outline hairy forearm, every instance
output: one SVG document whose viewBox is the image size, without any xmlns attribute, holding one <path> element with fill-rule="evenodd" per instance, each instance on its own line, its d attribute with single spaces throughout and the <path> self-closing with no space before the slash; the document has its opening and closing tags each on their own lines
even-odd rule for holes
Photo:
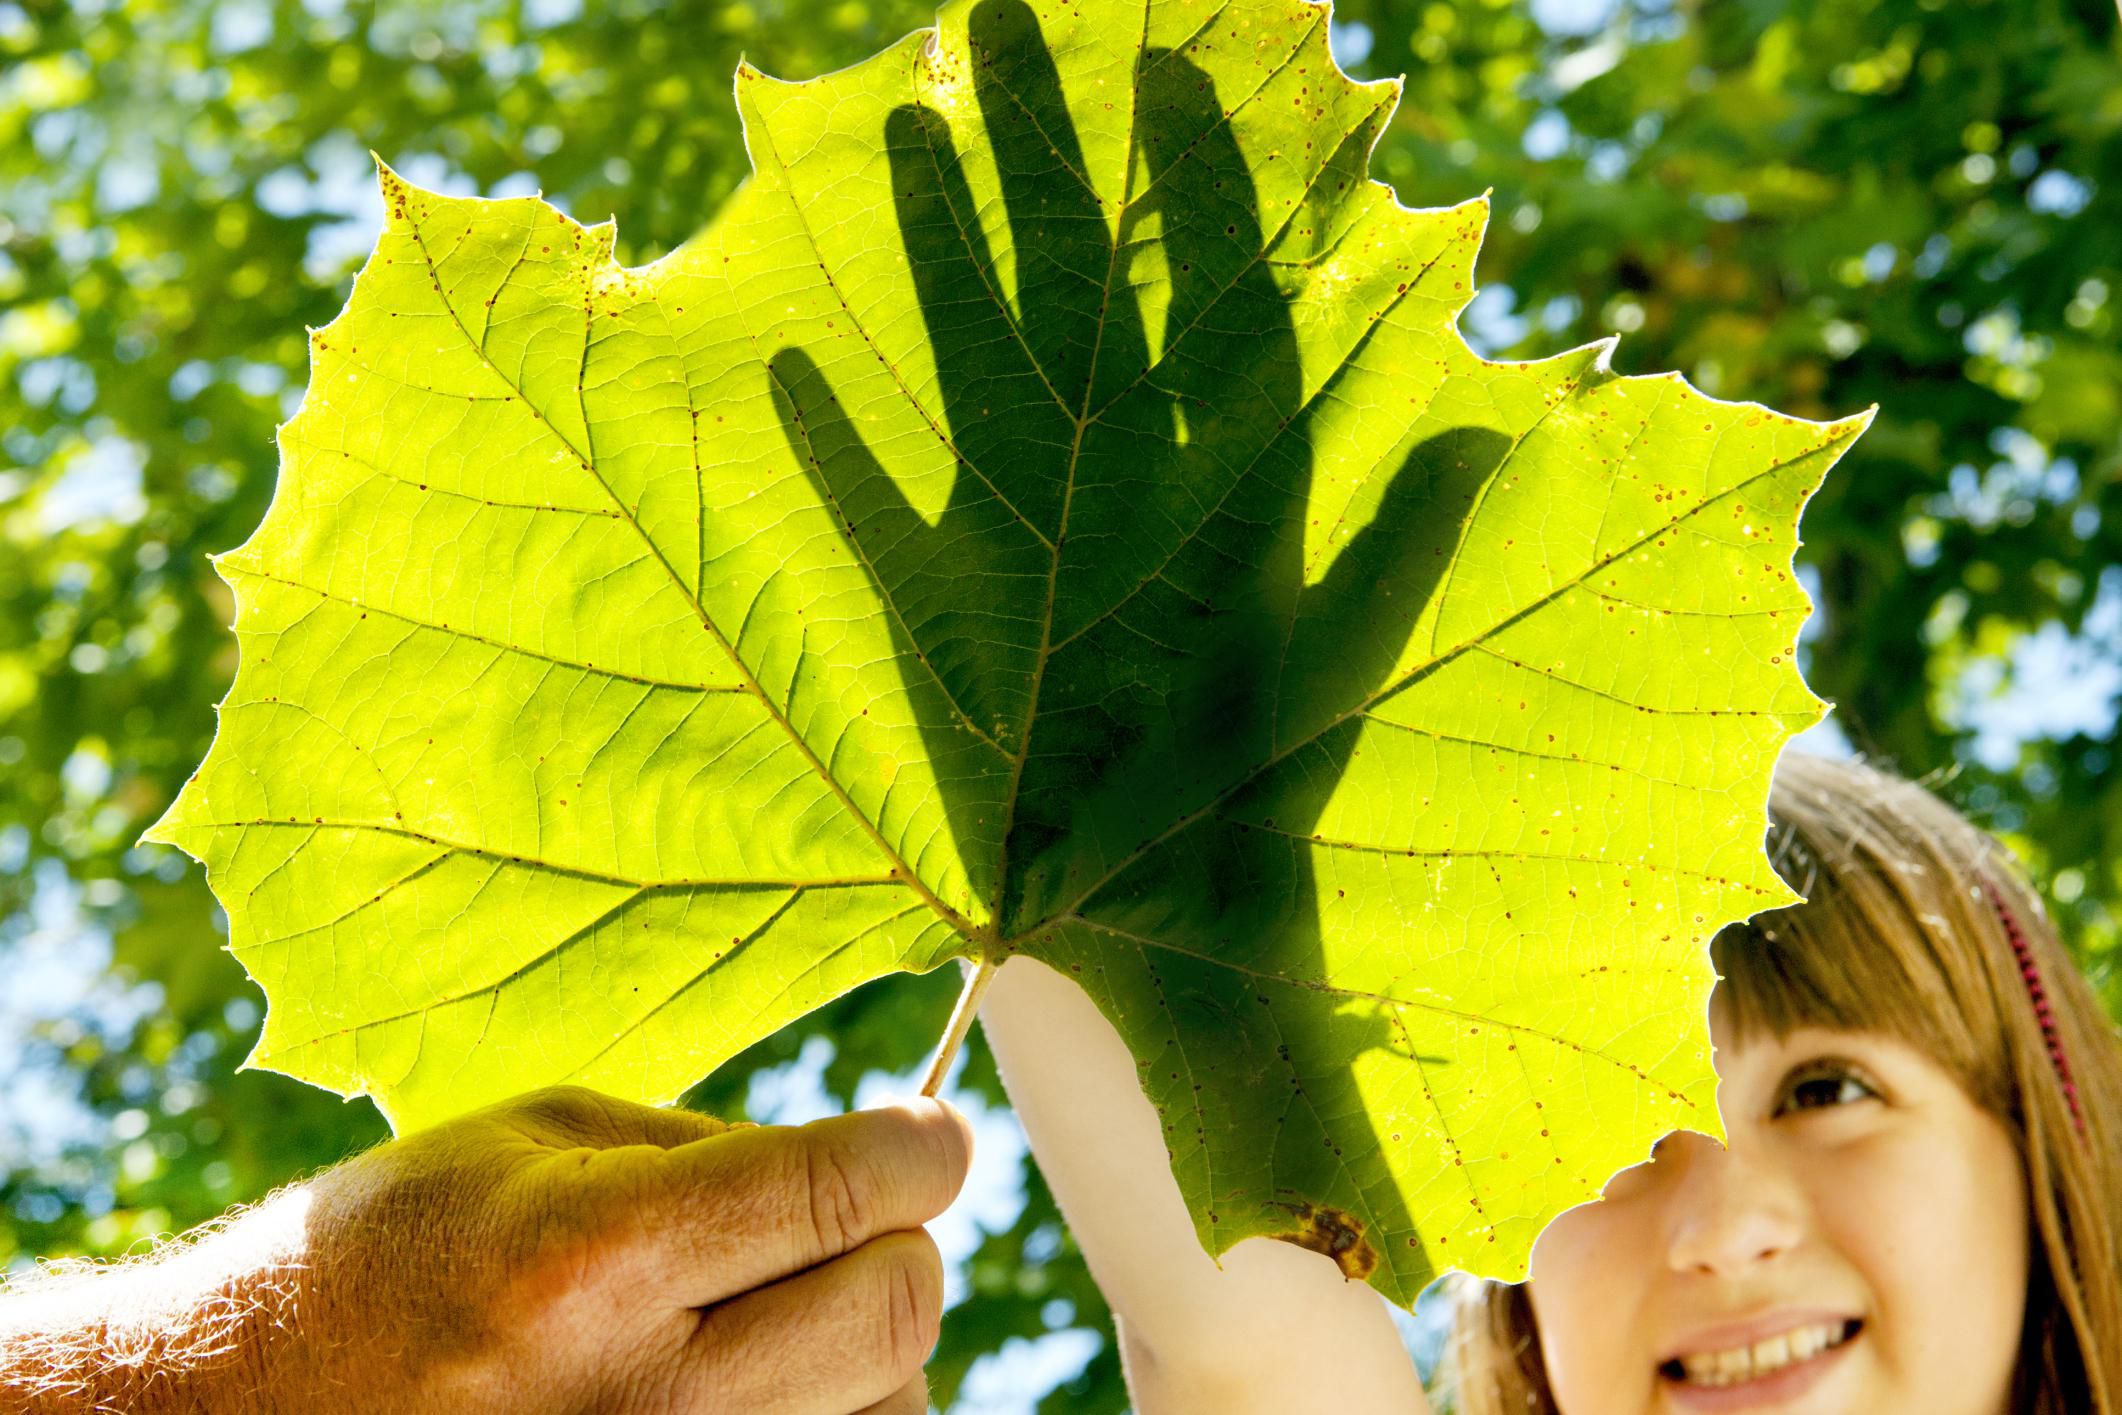
<svg viewBox="0 0 2122 1415">
<path fill-rule="evenodd" d="M 172 1241 L 144 1258 L 109 1264 L 65 1263 L 13 1281 L 0 1291 L 0 1407 L 39 1412 L 263 1411 L 280 1408 L 271 1397 L 288 1373 L 278 1369 L 299 1344 L 288 1339 L 309 1325 L 304 1194 L 296 1189 L 205 1232 Z"/>
<path fill-rule="evenodd" d="M 447 1286 L 423 1280 L 418 1269 L 444 1247 L 433 1231 L 440 1186 L 462 1194 L 483 1184 L 374 1151 L 129 1261 L 59 1263 L 0 1287 L 0 1411 L 58 1415 L 110 1411 L 173 1415 L 177 1412 L 387 1415 L 433 1409 L 493 1408 L 486 1324 L 449 1302 Z M 476 1247 L 449 1260 L 454 1274 L 467 1278 L 492 1266 L 501 1255 Z"/>
<path fill-rule="evenodd" d="M 335 1411 L 386 1414 L 465 1394 L 454 1381 L 460 1366 L 448 1341 L 427 1334 L 436 1314 L 407 1302 L 407 1285 L 389 1264 L 419 1237 L 412 1225 L 379 1234 L 361 1206 L 378 1204 L 369 1166 L 359 1159 L 126 1261 L 58 1263 L 0 1286 L 0 1410 L 52 1415 L 113 1411 L 158 1415 Z"/>
</svg>

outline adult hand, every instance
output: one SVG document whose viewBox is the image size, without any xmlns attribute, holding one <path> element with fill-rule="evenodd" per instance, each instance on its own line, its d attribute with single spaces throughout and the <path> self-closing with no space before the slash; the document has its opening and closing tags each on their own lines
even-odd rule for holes
<svg viewBox="0 0 2122 1415">
<path fill-rule="evenodd" d="M 77 1300 L 37 1304 L 43 1327 L 9 1343 L 5 1316 L 33 1299 L 25 1292 L 0 1303 L 0 1393 L 39 1390 L 49 1408 L 105 1408 L 114 1392 L 125 1409 L 764 1412 L 817 1415 L 927 1410 L 921 1367 L 938 1331 L 943 1273 L 935 1245 L 919 1227 L 950 1204 L 970 1164 L 970 1132 L 960 1115 L 930 1100 L 793 1127 L 729 1127 L 698 1114 L 636 1106 L 566 1087 L 505 1103 L 378 1148 L 287 1192 L 172 1258 L 101 1271 L 64 1287 Z M 56 1359 L 90 1310 L 95 1341 L 77 1343 L 72 1367 Z"/>
</svg>

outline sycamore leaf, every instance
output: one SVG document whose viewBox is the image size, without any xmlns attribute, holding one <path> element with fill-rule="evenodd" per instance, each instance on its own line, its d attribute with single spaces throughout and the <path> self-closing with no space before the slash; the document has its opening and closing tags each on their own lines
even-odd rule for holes
<svg viewBox="0 0 2122 1415">
<path fill-rule="evenodd" d="M 211 755 L 153 834 L 207 861 L 240 958 L 272 1004 L 254 1062 L 378 1102 L 401 1128 L 560 1080 L 661 1102 L 746 1045 L 868 978 L 1025 952 L 1077 978 L 1133 1049 L 1208 1250 L 1267 1233 L 1320 1249 L 1403 1304 L 1442 1266 L 1515 1277 L 1540 1226 L 1678 1125 L 1716 1132 L 1705 943 L 1719 925 L 1791 899 L 1760 851 L 1770 765 L 1819 708 L 1791 661 L 1807 603 L 1790 570 L 1799 508 L 1865 420 L 1820 425 L 1703 397 L 1676 377 L 1617 378 L 1599 344 L 1532 365 L 1482 362 L 1456 336 L 1487 204 L 1408 211 L 1366 172 L 1398 86 L 1349 82 L 1328 58 L 1326 9 L 1294 0 L 977 0 L 863 65 L 804 84 L 737 75 L 755 177 L 698 241 L 643 270 L 616 265 L 609 226 L 584 227 L 537 200 L 453 200 L 382 175 L 389 225 L 341 317 L 313 335 L 313 374 L 265 523 L 216 565 L 235 591 L 242 660 Z"/>
</svg>

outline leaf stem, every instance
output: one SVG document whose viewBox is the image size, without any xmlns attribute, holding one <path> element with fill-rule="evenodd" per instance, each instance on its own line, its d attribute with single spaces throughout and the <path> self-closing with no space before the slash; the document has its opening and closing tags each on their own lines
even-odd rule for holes
<svg viewBox="0 0 2122 1415">
<path fill-rule="evenodd" d="M 938 1094 L 948 1071 L 968 1033 L 981 1001 L 999 966 L 998 960 L 984 956 L 968 977 L 920 1090 L 920 1095 L 932 1097 Z"/>
</svg>

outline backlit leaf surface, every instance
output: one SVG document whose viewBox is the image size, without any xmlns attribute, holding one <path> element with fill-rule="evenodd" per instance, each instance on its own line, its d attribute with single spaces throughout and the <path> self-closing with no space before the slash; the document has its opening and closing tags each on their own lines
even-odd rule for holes
<svg viewBox="0 0 2122 1415">
<path fill-rule="evenodd" d="M 1533 365 L 1484 363 L 1454 333 L 1488 208 L 1407 211 L 1365 169 L 1397 88 L 1345 80 L 1327 55 L 1325 9 L 1293 0 L 976 0 L 865 64 L 804 84 L 737 75 L 755 177 L 699 240 L 646 269 L 615 264 L 610 226 L 584 227 L 539 201 L 448 199 L 382 174 L 389 224 L 343 315 L 313 336 L 313 373 L 266 522 L 217 564 L 236 592 L 242 664 L 209 759 L 153 834 L 206 860 L 239 957 L 271 1000 L 255 1062 L 379 1103 L 401 1129 L 560 1080 L 657 1101 L 819 1003 L 880 974 L 1023 951 L 1077 978 L 1128 1040 L 1209 1251 L 1264 1233 L 1317 1247 L 1404 1303 L 1442 1266 L 1515 1277 L 1540 1226 L 1676 1125 L 1718 1130 L 1705 1020 L 1714 929 L 1790 898 L 1760 852 L 1768 772 L 1784 740 L 1819 714 L 1791 659 L 1806 602 L 1790 571 L 1799 507 L 1863 423 L 1814 424 L 1701 396 L 1676 377 L 1617 378 L 1600 344 Z"/>
</svg>

